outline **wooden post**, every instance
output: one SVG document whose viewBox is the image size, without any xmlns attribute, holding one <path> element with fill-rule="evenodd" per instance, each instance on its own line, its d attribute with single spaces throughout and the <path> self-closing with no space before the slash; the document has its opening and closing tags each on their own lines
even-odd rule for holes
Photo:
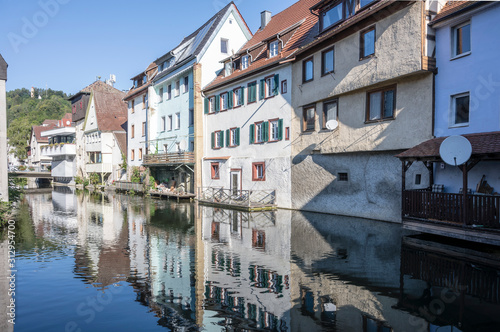
<svg viewBox="0 0 500 332">
<path fill-rule="evenodd" d="M 467 162 L 462 165 L 461 169 L 463 174 L 463 188 L 462 192 L 463 196 L 462 209 L 463 213 L 462 216 L 463 220 L 463 224 L 465 227 L 467 223 L 468 211 L 467 197 L 468 179 L 468 171 Z"/>
<path fill-rule="evenodd" d="M 406 164 L 405 160 L 402 160 L 402 182 L 401 201 L 401 217 L 403 220 L 404 214 L 404 205 L 405 197 L 404 199 L 406 183 Z"/>
</svg>

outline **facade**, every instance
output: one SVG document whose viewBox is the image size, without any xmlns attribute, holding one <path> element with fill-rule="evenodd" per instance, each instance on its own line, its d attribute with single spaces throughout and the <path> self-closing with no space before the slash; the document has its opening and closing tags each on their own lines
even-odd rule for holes
<svg viewBox="0 0 500 332">
<path fill-rule="evenodd" d="M 292 71 L 293 75 L 291 88 L 293 110 L 291 133 L 292 139 L 291 192 L 292 208 L 397 222 L 401 222 L 401 165 L 394 156 L 398 152 L 413 146 L 432 137 L 433 95 L 433 80 L 434 60 L 427 40 L 432 32 L 427 29 L 427 18 L 424 14 L 430 4 L 417 1 L 323 1 L 310 9 L 320 17 L 319 24 L 312 28 L 308 36 L 309 43 L 297 52 Z M 423 172 L 418 167 L 413 172 Z"/>
<path fill-rule="evenodd" d="M 48 171 L 51 164 L 51 157 L 46 155 L 42 155 L 41 147 L 48 144 L 48 138 L 41 135 L 42 132 L 55 128 L 58 120 L 45 120 L 42 125 L 38 126 L 32 126 L 29 143 L 28 160 L 27 166 L 32 168 L 36 171 Z"/>
<path fill-rule="evenodd" d="M 8 65 L 0 54 L 0 118 L 2 119 L 0 122 L 0 160 L 3 160 L 0 164 L 0 201 L 9 201 L 8 188 L 8 156 L 7 133 L 7 126 L 6 121 L 7 117 L 6 110 L 6 92 L 7 70 Z"/>
<path fill-rule="evenodd" d="M 47 145 L 41 146 L 41 154 L 42 156 L 51 158 L 51 173 L 54 183 L 67 184 L 74 184 L 74 178 L 76 174 L 76 164 L 75 160 L 76 154 L 76 131 L 74 126 L 72 126 L 72 113 L 67 113 L 59 122 L 57 127 L 47 131 L 42 132 L 40 136 L 48 138 Z"/>
<path fill-rule="evenodd" d="M 203 189 L 203 197 L 210 196 L 215 188 L 222 188 L 230 201 L 256 201 L 266 197 L 273 197 L 271 203 L 280 207 L 291 208 L 291 161 L 292 143 L 290 136 L 292 110 L 291 106 L 292 64 L 293 54 L 297 51 L 308 31 L 317 21 L 317 17 L 309 12 L 309 8 L 319 1 L 300 1 L 274 16 L 266 11 L 261 14 L 262 25 L 252 38 L 234 55 L 224 60 L 221 73 L 204 91 L 204 157 L 202 163 Z"/>
<path fill-rule="evenodd" d="M 195 182 L 200 183 L 201 179 L 195 179 L 195 145 L 202 145 L 202 115 L 201 88 L 214 79 L 219 66 L 219 61 L 227 57 L 232 51 L 236 51 L 251 37 L 251 33 L 234 3 L 230 3 L 173 49 L 156 60 L 157 72 L 148 91 L 149 95 L 149 106 L 146 118 L 141 118 L 132 123 L 132 117 L 129 127 L 134 125 L 136 132 L 145 126 L 147 150 L 143 150 L 142 165 L 150 167 L 151 173 L 158 183 L 163 183 L 179 192 L 194 192 Z M 129 114 L 131 106 L 129 101 Z M 149 76 L 145 82 L 149 82 Z"/>
<path fill-rule="evenodd" d="M 73 119 L 76 123 L 77 175 L 86 177 L 91 173 L 97 173 L 102 183 L 108 183 L 123 178 L 125 173 L 121 166 L 123 161 L 122 156 L 126 154 L 126 134 L 127 108 L 123 100 L 125 94 L 108 84 L 101 81 L 96 81 L 69 99 L 72 101 Z"/>
</svg>

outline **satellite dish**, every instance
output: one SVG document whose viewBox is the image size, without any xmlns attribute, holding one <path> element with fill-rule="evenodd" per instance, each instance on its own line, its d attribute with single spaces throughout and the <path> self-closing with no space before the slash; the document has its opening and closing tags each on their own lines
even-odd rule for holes
<svg viewBox="0 0 500 332">
<path fill-rule="evenodd" d="M 330 120 L 326 122 L 325 126 L 328 130 L 332 131 L 336 129 L 337 128 L 339 124 L 338 121 L 334 120 Z"/>
<path fill-rule="evenodd" d="M 466 138 L 462 136 L 450 136 L 443 141 L 440 146 L 439 153 L 442 160 L 446 163 L 450 165 L 455 166 L 461 165 L 468 161 L 471 156 L 472 152 L 472 147 L 470 141 Z"/>
<path fill-rule="evenodd" d="M 187 148 L 187 144 L 186 139 L 185 141 L 184 139 L 180 141 L 179 144 L 179 149 L 182 150 L 186 150 Z"/>
</svg>

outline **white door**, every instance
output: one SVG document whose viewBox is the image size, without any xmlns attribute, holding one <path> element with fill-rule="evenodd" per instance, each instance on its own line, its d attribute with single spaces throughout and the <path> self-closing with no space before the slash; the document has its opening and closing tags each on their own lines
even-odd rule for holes
<svg viewBox="0 0 500 332">
<path fill-rule="evenodd" d="M 241 170 L 232 170 L 230 173 L 230 174 L 231 194 L 234 196 L 238 196 L 239 194 L 239 190 L 241 190 Z"/>
</svg>

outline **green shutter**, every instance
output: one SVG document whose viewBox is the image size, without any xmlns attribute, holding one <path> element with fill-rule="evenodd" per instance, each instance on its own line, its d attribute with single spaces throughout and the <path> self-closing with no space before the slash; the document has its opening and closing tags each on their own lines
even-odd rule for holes
<svg viewBox="0 0 500 332">
<path fill-rule="evenodd" d="M 233 103 L 234 95 L 233 91 L 229 91 L 227 94 L 227 96 L 228 100 L 227 98 L 228 109 L 232 109 L 233 107 Z"/>
<path fill-rule="evenodd" d="M 269 134 L 268 130 L 269 126 L 269 122 L 265 121 L 267 122 L 264 122 L 262 126 L 263 132 L 263 140 L 264 142 L 268 142 L 269 138 Z"/>
<path fill-rule="evenodd" d="M 259 100 L 261 100 L 265 98 L 265 81 L 263 78 L 261 81 L 260 79 L 259 92 Z"/>
<path fill-rule="evenodd" d="M 244 94 L 245 90 L 244 87 L 241 87 L 240 90 L 240 102 L 239 100 L 240 105 L 243 105 L 244 103 Z"/>
<path fill-rule="evenodd" d="M 253 124 L 252 123 L 249 127 L 250 144 L 253 144 L 255 141 L 255 125 Z"/>
<path fill-rule="evenodd" d="M 278 95 L 279 93 L 279 74 L 275 74 L 277 75 L 274 75 L 274 84 L 273 93 L 274 95 Z"/>
<path fill-rule="evenodd" d="M 211 148 L 213 149 L 215 146 L 215 134 L 213 131 L 211 134 Z"/>
<path fill-rule="evenodd" d="M 279 119 L 278 122 L 278 140 L 282 140 L 283 138 L 283 119 Z"/>
<path fill-rule="evenodd" d="M 240 128 L 236 128 L 235 133 L 236 137 L 235 138 L 235 142 L 238 147 L 240 144 Z"/>
<path fill-rule="evenodd" d="M 230 130 L 226 130 L 226 147 L 229 147 L 230 145 Z"/>
<path fill-rule="evenodd" d="M 209 99 L 207 98 L 205 98 L 204 103 L 204 113 L 207 114 L 209 113 Z"/>
<path fill-rule="evenodd" d="M 220 146 L 218 147 L 224 147 L 224 131 L 220 131 Z"/>
<path fill-rule="evenodd" d="M 220 95 L 216 95 L 215 98 L 215 112 L 219 112 L 220 110 Z"/>
</svg>

